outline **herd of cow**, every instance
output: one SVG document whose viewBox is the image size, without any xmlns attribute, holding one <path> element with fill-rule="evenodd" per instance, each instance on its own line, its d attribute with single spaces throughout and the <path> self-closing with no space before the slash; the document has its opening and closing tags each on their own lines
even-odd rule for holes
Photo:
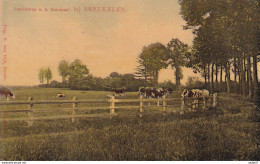
<svg viewBox="0 0 260 164">
<path fill-rule="evenodd" d="M 161 98 L 164 96 L 169 96 L 172 94 L 173 90 L 172 88 L 160 88 L 144 87 L 140 87 L 139 89 L 138 96 L 141 97 L 148 99 L 153 98 Z M 209 91 L 205 89 L 202 90 L 196 89 L 189 90 L 185 89 L 184 90 L 181 95 L 183 98 L 188 97 L 190 98 L 195 97 L 209 97 Z M 9 89 L 7 88 L 0 88 L 0 96 L 5 96 L 7 100 L 10 98 L 15 98 L 15 96 L 13 92 Z M 124 88 L 114 88 L 110 91 L 113 93 L 113 96 L 127 96 L 126 89 Z M 58 92 L 57 97 L 65 97 L 65 94 L 63 93 L 59 93 Z"/>
<path fill-rule="evenodd" d="M 141 95 L 142 97 L 147 99 L 152 98 L 161 98 L 164 96 L 169 96 L 172 94 L 173 90 L 172 88 L 160 88 L 144 87 L 140 87 L 139 90 L 138 94 L 139 98 Z M 205 89 L 199 90 L 201 89 L 194 89 L 190 90 L 184 89 L 181 95 L 181 97 L 185 98 L 186 97 L 190 98 L 194 97 L 198 98 L 199 97 L 209 97 L 209 91 Z M 119 88 L 115 89 L 112 89 L 113 95 L 116 96 L 123 96 L 127 95 L 126 90 L 125 88 Z"/>
</svg>

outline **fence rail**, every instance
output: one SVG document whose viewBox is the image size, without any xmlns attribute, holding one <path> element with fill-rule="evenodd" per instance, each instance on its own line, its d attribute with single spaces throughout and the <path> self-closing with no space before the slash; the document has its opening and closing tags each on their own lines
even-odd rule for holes
<svg viewBox="0 0 260 164">
<path fill-rule="evenodd" d="M 111 117 L 115 115 L 115 109 L 134 109 L 139 108 L 140 116 L 142 118 L 145 109 L 156 105 L 149 104 L 152 102 L 157 102 L 156 106 L 160 106 L 164 114 L 168 113 L 167 112 L 167 107 L 175 106 L 177 105 L 167 105 L 167 101 L 168 102 L 179 100 L 181 101 L 180 108 L 180 114 L 182 114 L 189 109 L 192 110 L 198 109 L 202 104 L 202 109 L 205 109 L 211 106 L 215 107 L 217 102 L 217 94 L 213 94 L 207 98 L 167 98 L 164 96 L 160 99 L 144 99 L 142 96 L 138 99 L 117 99 L 113 96 L 110 97 L 110 99 L 92 99 L 78 100 L 77 96 L 70 100 L 44 100 L 36 101 L 30 96 L 27 101 L 10 101 L 0 102 L 0 106 L 7 105 L 28 105 L 28 110 L 1 110 L 0 112 L 5 114 L 6 113 L 27 112 L 27 117 L 21 118 L 4 118 L 0 119 L 2 121 L 27 121 L 29 126 L 33 126 L 34 120 L 61 119 L 71 118 L 72 122 L 76 122 L 78 118 L 89 117 L 97 117 L 101 115 L 104 117 Z M 70 115 L 55 116 L 37 117 L 34 116 L 34 113 L 44 111 L 54 111 L 56 110 L 72 110 L 72 114 Z M 34 106 L 36 104 L 67 104 L 72 104 L 72 108 L 62 108 L 40 109 L 35 109 Z M 110 109 L 110 115 L 100 114 L 78 114 L 80 110 L 90 110 L 93 109 Z M 79 107 L 78 105 L 83 103 L 110 103 L 110 106 L 96 107 L 98 106 L 92 107 Z M 125 106 L 116 106 L 116 103 L 134 103 L 132 102 L 139 103 L 139 105 Z M 162 102 L 162 105 L 159 104 Z M 147 105 L 144 104 L 147 103 Z"/>
</svg>

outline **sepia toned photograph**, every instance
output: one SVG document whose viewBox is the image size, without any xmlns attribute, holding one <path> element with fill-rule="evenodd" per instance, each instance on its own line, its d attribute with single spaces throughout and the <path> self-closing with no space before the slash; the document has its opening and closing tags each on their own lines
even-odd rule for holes
<svg viewBox="0 0 260 164">
<path fill-rule="evenodd" d="M 244 161 L 248 163 L 257 164 L 260 158 L 260 74 L 260 29 L 259 0 L 253 0 L 72 0 L 0 0 L 0 160 L 4 164 L 8 161 Z"/>
</svg>

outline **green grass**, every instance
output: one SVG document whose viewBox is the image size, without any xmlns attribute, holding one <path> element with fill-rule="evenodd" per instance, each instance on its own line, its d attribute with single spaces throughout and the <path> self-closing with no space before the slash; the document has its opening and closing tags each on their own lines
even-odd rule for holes
<svg viewBox="0 0 260 164">
<path fill-rule="evenodd" d="M 181 115 L 174 113 L 170 111 L 165 117 L 158 107 L 153 110 L 146 110 L 144 115 L 141 119 L 137 110 L 131 109 L 128 111 L 116 111 L 122 113 L 127 112 L 132 115 L 127 116 L 119 115 L 115 116 L 111 119 L 102 117 L 81 119 L 73 124 L 70 119 L 36 121 L 32 127 L 28 127 L 26 122 L 13 122 L 1 123 L 1 160 L 63 160 L 205 160 L 209 161 L 214 160 L 247 160 L 245 161 L 259 160 L 257 152 L 257 146 L 259 139 L 259 128 L 258 124 L 259 120 L 257 116 L 259 113 L 251 103 L 225 95 L 220 95 L 219 99 L 219 103 L 216 109 L 192 112 Z M 18 100 L 25 100 L 31 95 L 37 99 L 41 100 L 46 99 L 54 99 L 59 89 L 23 89 L 15 91 Z M 65 93 L 70 95 L 65 99 L 72 99 L 76 94 L 80 99 L 97 98 L 104 98 L 109 92 L 85 92 L 81 91 L 61 90 Z M 128 98 L 137 98 L 136 93 L 129 93 Z M 38 91 L 44 94 L 39 96 Z M 174 97 L 179 97 L 177 93 Z M 49 108 L 54 107 L 51 104 Z M 105 111 L 99 111 L 100 114 Z"/>
</svg>

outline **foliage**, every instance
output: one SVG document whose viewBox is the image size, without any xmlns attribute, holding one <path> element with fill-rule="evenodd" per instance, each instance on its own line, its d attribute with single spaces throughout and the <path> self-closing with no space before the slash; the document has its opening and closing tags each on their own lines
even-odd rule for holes
<svg viewBox="0 0 260 164">
<path fill-rule="evenodd" d="M 165 46 L 159 42 L 143 47 L 141 54 L 139 54 L 138 59 L 139 66 L 137 68 L 138 73 L 137 74 L 142 77 L 143 76 L 145 80 L 150 82 L 152 85 L 157 86 L 158 84 L 159 71 L 163 68 L 165 68 L 168 66 L 166 62 L 167 61 L 168 53 L 168 52 Z"/>
<path fill-rule="evenodd" d="M 43 84 L 44 83 L 45 75 L 45 71 L 42 67 L 39 72 L 39 76 L 40 84 Z"/>
<path fill-rule="evenodd" d="M 180 81 L 183 77 L 182 68 L 180 68 L 186 65 L 186 62 L 185 62 L 189 53 L 188 50 L 188 45 L 183 43 L 178 39 L 173 39 L 168 43 L 167 48 L 169 53 L 168 54 L 168 61 L 167 61 L 169 65 L 171 65 L 172 68 L 175 69 L 175 73 L 176 89 L 177 90 L 179 91 L 180 89 L 180 85 L 181 85 Z"/>
<path fill-rule="evenodd" d="M 40 83 L 42 86 L 45 78 L 47 82 L 47 86 L 52 78 L 52 73 L 49 67 L 45 69 L 43 68 L 41 68 L 39 72 L 39 77 Z"/>
<path fill-rule="evenodd" d="M 257 80 L 257 69 L 256 58 L 259 54 L 259 13 L 259 1 L 255 0 L 246 0 L 242 1 L 232 0 L 220 0 L 216 1 L 208 0 L 179 0 L 181 7 L 181 14 L 186 23 L 185 29 L 192 29 L 195 36 L 193 43 L 193 48 L 194 50 L 190 57 L 192 60 L 190 66 L 193 67 L 194 71 L 202 74 L 206 78 L 208 73 L 208 80 L 210 80 L 209 73 L 206 68 L 209 70 L 210 65 L 224 66 L 227 77 L 227 92 L 230 93 L 230 74 L 231 60 L 236 59 L 242 63 L 247 58 L 253 57 L 254 63 L 253 67 L 255 80 L 254 89 L 257 90 L 256 82 Z M 245 70 L 240 63 L 238 70 L 244 93 L 245 91 L 246 85 L 250 85 L 247 87 L 251 87 L 251 81 L 245 83 Z M 248 65 L 247 71 L 250 71 L 251 65 Z"/>
<path fill-rule="evenodd" d="M 71 89 L 87 89 L 87 87 L 85 83 L 84 82 L 85 79 L 89 73 L 89 71 L 86 65 L 83 64 L 79 59 L 75 59 L 69 66 L 69 85 Z"/>
<path fill-rule="evenodd" d="M 49 67 L 45 70 L 45 78 L 47 82 L 48 85 L 49 83 L 52 78 L 52 73 Z"/>
<path fill-rule="evenodd" d="M 198 77 L 188 77 L 188 81 L 186 83 L 186 87 L 184 88 L 189 89 L 205 89 L 204 83 L 200 81 Z"/>
<path fill-rule="evenodd" d="M 170 88 L 174 90 L 175 88 L 176 90 L 176 84 L 172 83 L 169 79 L 168 81 L 161 82 L 159 83 L 159 87 L 164 88 Z"/>
<path fill-rule="evenodd" d="M 65 83 L 66 79 L 69 74 L 69 68 L 70 70 L 69 65 L 69 63 L 65 60 L 61 60 L 63 61 L 60 61 L 58 69 L 59 73 L 62 77 L 62 82 Z"/>
</svg>

